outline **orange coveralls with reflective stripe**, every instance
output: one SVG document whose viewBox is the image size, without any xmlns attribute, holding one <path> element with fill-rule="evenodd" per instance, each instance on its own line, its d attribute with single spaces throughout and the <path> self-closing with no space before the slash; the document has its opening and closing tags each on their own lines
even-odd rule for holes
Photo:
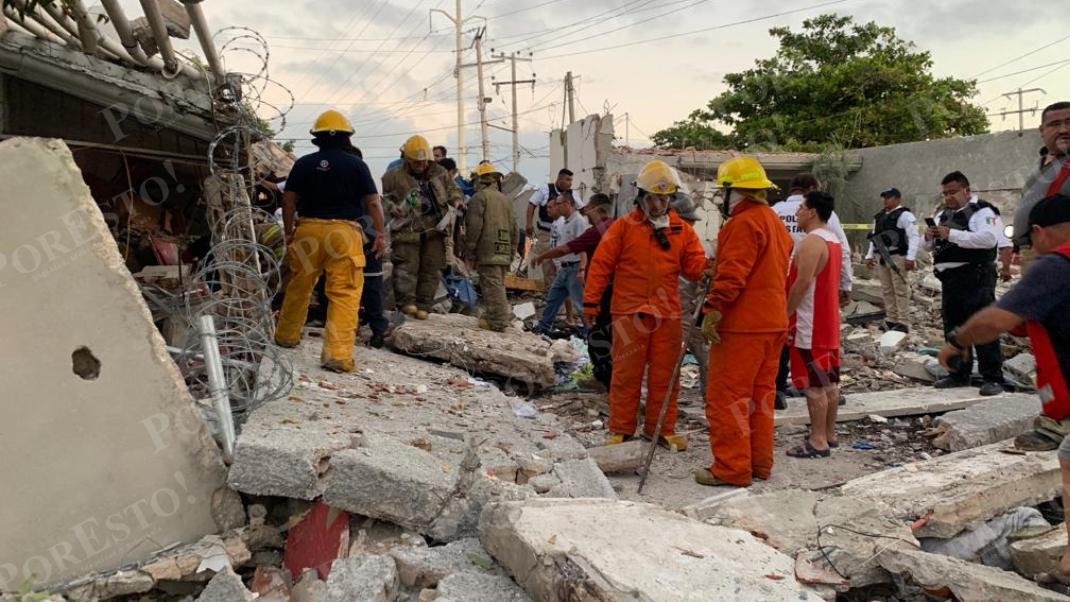
<svg viewBox="0 0 1070 602">
<path fill-rule="evenodd" d="M 788 325 L 786 283 L 793 241 L 777 215 L 768 205 L 745 199 L 738 204 L 719 233 L 715 274 L 703 311 L 717 310 L 723 314 L 717 327 L 722 342 L 710 346 L 706 403 L 706 414 L 710 429 L 710 440 L 714 461 L 710 472 L 733 485 L 750 486 L 753 477 L 769 478 L 773 464 L 775 376 Z"/>
<path fill-rule="evenodd" d="M 675 432 L 679 383 L 671 381 L 682 343 L 682 320 L 677 277 L 682 273 L 689 280 L 698 280 L 707 264 L 705 251 L 694 229 L 670 210 L 667 232 L 670 249 L 662 249 L 655 238 L 653 227 L 640 208 L 614 222 L 605 233 L 589 265 L 584 294 L 585 313 L 597 312 L 601 297 L 609 282 L 614 284 L 610 311 L 613 316 L 612 375 L 609 397 L 610 414 L 609 431 L 613 434 L 635 435 L 637 427 L 637 414 L 644 373 L 649 365 L 645 422 L 646 435 L 651 436 L 667 392 L 672 387 L 669 405 L 660 435 L 665 436 Z"/>
</svg>

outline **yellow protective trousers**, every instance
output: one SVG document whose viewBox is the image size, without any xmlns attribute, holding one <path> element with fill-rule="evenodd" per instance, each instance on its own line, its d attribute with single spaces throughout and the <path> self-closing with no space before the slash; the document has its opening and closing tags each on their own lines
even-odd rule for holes
<svg viewBox="0 0 1070 602">
<path fill-rule="evenodd" d="M 345 371 L 351 371 L 355 365 L 352 356 L 355 340 L 364 277 L 363 268 L 366 262 L 363 251 L 363 233 L 359 224 L 353 221 L 303 218 L 298 221 L 294 238 L 287 251 L 292 276 L 286 290 L 276 332 L 276 341 L 282 346 L 294 346 L 299 342 L 302 328 L 306 320 L 311 294 L 321 275 L 326 272 L 325 288 L 329 303 L 321 360 L 323 364 Z"/>
</svg>

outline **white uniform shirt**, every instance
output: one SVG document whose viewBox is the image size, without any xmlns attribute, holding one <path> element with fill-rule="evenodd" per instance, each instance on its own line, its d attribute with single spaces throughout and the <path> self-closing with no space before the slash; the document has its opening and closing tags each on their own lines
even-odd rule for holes
<svg viewBox="0 0 1070 602">
<path fill-rule="evenodd" d="M 910 261 L 914 261 L 919 247 L 921 237 L 917 224 L 916 218 L 911 211 L 907 210 L 901 213 L 896 223 L 896 227 L 905 231 L 908 239 L 908 247 L 905 258 Z M 869 244 L 865 259 L 868 260 L 874 258 L 875 249 L 872 240 Z"/>
<path fill-rule="evenodd" d="M 948 241 L 964 249 L 986 249 L 998 247 L 1002 231 L 1000 218 L 991 209 L 978 207 L 974 202 L 978 197 L 973 196 L 970 203 L 957 210 L 956 213 L 963 211 L 968 206 L 973 205 L 973 211 L 968 224 L 968 230 L 950 229 Z M 941 272 L 945 270 L 964 266 L 966 262 L 941 262 L 934 265 L 935 269 Z M 935 247 L 935 240 L 926 240 L 923 245 L 926 250 L 933 251 Z M 934 218 L 938 226 L 943 224 L 944 212 L 942 211 Z"/>
<path fill-rule="evenodd" d="M 536 207 L 535 221 L 538 229 L 547 230 L 551 228 L 551 224 L 544 222 L 539 219 L 539 208 L 544 207 L 550 199 L 550 188 L 552 185 L 556 191 L 556 183 L 550 183 L 538 187 L 529 199 L 529 204 Z M 580 198 L 579 191 L 573 190 L 573 197 L 577 210 L 583 208 L 586 203 Z"/>
<path fill-rule="evenodd" d="M 827 224 L 827 228 L 835 235 L 841 246 L 841 267 L 840 290 L 847 291 L 852 290 L 853 274 L 850 245 L 837 215 L 834 210 Z M 806 232 L 796 223 L 795 215 L 804 200 L 804 195 L 799 194 L 790 196 L 786 199 L 774 205 L 773 209 L 784 224 L 796 245 L 806 236 Z"/>
</svg>

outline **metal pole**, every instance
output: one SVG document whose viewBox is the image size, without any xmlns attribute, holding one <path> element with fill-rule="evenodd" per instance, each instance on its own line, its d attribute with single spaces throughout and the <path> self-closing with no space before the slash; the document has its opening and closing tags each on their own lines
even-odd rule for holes
<svg viewBox="0 0 1070 602">
<path fill-rule="evenodd" d="M 234 445 L 236 437 L 228 391 L 215 328 L 213 316 L 209 315 L 201 315 L 199 319 L 199 327 L 202 343 L 202 350 L 205 360 L 205 367 L 208 374 L 210 393 L 219 423 L 224 455 L 224 459 L 228 464 L 233 461 Z"/>
<path fill-rule="evenodd" d="M 573 85 L 573 79 L 572 72 L 568 71 L 566 77 L 566 89 L 568 100 L 569 123 L 575 122 L 574 92 Z"/>
<path fill-rule="evenodd" d="M 489 136 L 486 113 L 486 98 L 484 82 L 482 45 L 485 27 L 476 34 L 475 44 L 477 59 L 477 66 L 478 88 L 479 96 L 478 107 L 480 115 L 481 136 L 482 148 L 482 160 L 489 160 L 490 156 Z"/>
<path fill-rule="evenodd" d="M 212 39 L 212 34 L 200 4 L 201 0 L 182 0 L 190 19 L 211 72 L 215 79 L 217 84 L 222 84 L 225 79 L 225 72 L 218 53 Z"/>
<path fill-rule="evenodd" d="M 456 0 L 456 6 L 454 18 L 456 29 L 456 67 L 457 89 L 457 133 L 458 145 L 457 162 L 459 173 L 463 174 L 467 173 L 466 166 L 466 151 L 464 122 L 465 118 L 463 89 L 464 85 L 462 64 L 463 52 L 463 35 L 462 30 L 464 21 L 462 15 L 462 0 Z"/>
<path fill-rule="evenodd" d="M 517 80 L 516 67 L 517 60 L 515 51 L 511 56 L 511 60 L 512 112 L 512 125 L 513 131 L 512 135 L 513 155 L 513 160 L 512 171 L 517 173 L 520 158 L 518 128 Z"/>
</svg>

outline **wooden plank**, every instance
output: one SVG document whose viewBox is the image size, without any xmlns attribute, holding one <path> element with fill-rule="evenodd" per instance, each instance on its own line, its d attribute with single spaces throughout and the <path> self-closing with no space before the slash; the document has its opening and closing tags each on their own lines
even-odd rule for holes
<svg viewBox="0 0 1070 602">
<path fill-rule="evenodd" d="M 547 289 L 544 282 L 540 280 L 521 278 L 511 275 L 507 275 L 505 279 L 505 285 L 507 289 L 514 290 L 520 290 L 536 292 L 543 292 Z"/>
<path fill-rule="evenodd" d="M 966 408 L 981 402 L 1002 398 L 1008 395 L 988 397 L 980 396 L 976 387 L 966 387 L 950 389 L 940 389 L 921 387 L 865 393 L 855 393 L 847 394 L 847 404 L 839 408 L 838 422 L 848 422 L 861 420 L 870 415 L 888 417 L 913 416 L 947 412 Z M 776 426 L 787 425 L 807 425 L 809 421 L 805 398 L 788 398 L 788 409 L 776 412 L 775 422 Z"/>
</svg>

